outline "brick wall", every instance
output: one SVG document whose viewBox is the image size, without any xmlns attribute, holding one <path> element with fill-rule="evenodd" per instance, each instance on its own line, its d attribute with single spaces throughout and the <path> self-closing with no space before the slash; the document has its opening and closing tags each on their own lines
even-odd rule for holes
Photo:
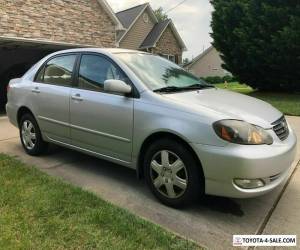
<svg viewBox="0 0 300 250">
<path fill-rule="evenodd" d="M 93 45 L 100 47 L 115 47 L 115 25 L 103 8 L 100 5 L 97 0 L 1 0 L 0 5 L 0 36 L 25 38 L 47 40 L 58 42 L 63 42 L 80 44 Z"/>
<path fill-rule="evenodd" d="M 161 37 L 157 43 L 155 48 L 153 50 L 154 53 L 159 54 L 159 53 L 163 54 L 176 55 L 178 56 L 179 64 L 182 62 L 182 54 L 183 52 L 177 40 L 170 27 L 168 27 L 164 32 Z"/>
</svg>

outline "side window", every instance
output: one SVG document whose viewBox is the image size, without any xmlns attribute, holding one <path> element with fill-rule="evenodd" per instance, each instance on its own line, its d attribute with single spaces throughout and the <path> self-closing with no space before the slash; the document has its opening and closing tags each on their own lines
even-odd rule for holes
<svg viewBox="0 0 300 250">
<path fill-rule="evenodd" d="M 64 86 L 71 86 L 72 84 L 72 75 L 74 66 L 76 59 L 76 55 L 66 55 L 64 56 L 59 56 L 54 58 L 47 62 L 47 63 L 44 67 L 44 69 L 40 70 L 39 74 L 38 74 L 36 79 L 37 81 L 49 84 L 59 85 Z"/>
<path fill-rule="evenodd" d="M 111 62 L 107 59 L 101 56 L 95 55 L 83 55 L 81 59 L 79 71 L 78 87 L 82 89 L 92 90 L 97 91 L 104 91 L 104 81 L 111 79 L 121 80 L 127 83 L 130 81 L 121 70 Z"/>
</svg>

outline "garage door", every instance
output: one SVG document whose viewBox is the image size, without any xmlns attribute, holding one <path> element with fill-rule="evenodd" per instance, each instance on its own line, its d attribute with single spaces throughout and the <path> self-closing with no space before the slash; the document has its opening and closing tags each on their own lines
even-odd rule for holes
<svg viewBox="0 0 300 250">
<path fill-rule="evenodd" d="M 66 49 L 80 47 L 85 47 L 81 45 L 68 44 L 64 44 L 49 42 L 36 41 L 24 39 L 15 39 L 1 38 L 0 36 L 0 109 L 4 109 L 5 104 L 7 101 L 6 93 L 7 85 L 10 79 L 21 77 L 28 69 L 46 55 L 56 51 Z"/>
</svg>

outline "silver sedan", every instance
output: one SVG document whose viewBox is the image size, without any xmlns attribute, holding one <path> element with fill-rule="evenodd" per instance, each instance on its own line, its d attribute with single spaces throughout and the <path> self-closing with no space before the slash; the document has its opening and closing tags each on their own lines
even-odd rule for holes
<svg viewBox="0 0 300 250">
<path fill-rule="evenodd" d="M 216 88 L 207 84 L 168 60 L 148 53 L 118 49 L 74 49 L 51 54 L 36 64 L 21 78 L 10 80 L 8 94 L 7 113 L 11 122 L 20 129 L 21 142 L 26 152 L 31 155 L 38 155 L 46 150 L 48 143 L 53 143 L 66 147 L 135 169 L 140 177 L 144 177 L 154 195 L 164 204 L 176 207 L 188 204 L 204 194 L 243 198 L 261 195 L 275 188 L 286 178 L 291 164 L 295 156 L 296 138 L 294 133 L 281 112 L 264 102 L 251 97 Z"/>
</svg>

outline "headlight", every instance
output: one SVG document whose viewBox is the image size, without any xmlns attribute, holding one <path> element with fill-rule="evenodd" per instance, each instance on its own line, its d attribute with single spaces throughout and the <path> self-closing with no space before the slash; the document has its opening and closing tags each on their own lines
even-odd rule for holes
<svg viewBox="0 0 300 250">
<path fill-rule="evenodd" d="M 262 128 L 243 121 L 235 120 L 221 120 L 213 124 L 213 127 L 218 136 L 224 140 L 228 141 L 232 143 L 248 145 L 256 145 L 267 144 L 269 145 L 273 143 L 273 139 L 269 133 Z"/>
</svg>

